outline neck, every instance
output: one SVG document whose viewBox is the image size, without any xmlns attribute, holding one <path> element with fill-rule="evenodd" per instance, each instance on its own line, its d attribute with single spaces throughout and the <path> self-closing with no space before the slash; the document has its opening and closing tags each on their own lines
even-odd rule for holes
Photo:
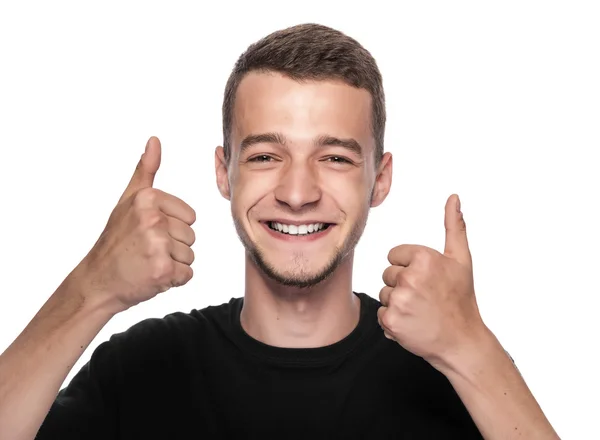
<svg viewBox="0 0 600 440">
<path fill-rule="evenodd" d="M 241 317 L 241 326 L 254 339 L 271 346 L 293 348 L 311 348 L 327 346 L 339 341 L 348 335 L 358 324 L 360 313 L 360 299 L 352 292 L 352 273 L 353 253 L 346 258 L 329 278 L 315 286 L 303 289 L 281 285 L 266 277 L 258 267 L 246 255 L 245 294 Z"/>
</svg>

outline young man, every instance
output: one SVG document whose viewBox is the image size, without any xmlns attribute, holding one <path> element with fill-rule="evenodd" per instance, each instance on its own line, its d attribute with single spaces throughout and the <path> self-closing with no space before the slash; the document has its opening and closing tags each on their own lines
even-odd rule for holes
<svg viewBox="0 0 600 440">
<path fill-rule="evenodd" d="M 303 25 L 279 31 L 250 46 L 237 62 L 226 87 L 223 109 L 224 144 L 215 153 L 217 189 L 230 201 L 235 226 L 246 251 L 245 295 L 222 305 L 141 322 L 99 346 L 67 388 L 57 392 L 73 364 L 110 317 L 175 286 L 184 285 L 192 276 L 195 211 L 179 199 L 152 187 L 162 151 L 158 139 L 151 138 L 131 180 L 95 246 L 67 278 L 0 359 L 0 439 L 39 439 L 178 438 L 364 438 L 459 439 L 558 438 L 513 364 L 480 316 L 474 295 L 471 259 L 458 196 L 449 197 L 445 211 L 446 245 L 443 255 L 426 247 L 403 245 L 391 249 L 379 301 L 352 291 L 353 252 L 365 226 L 369 210 L 385 201 L 392 181 L 392 156 L 383 150 L 385 110 L 381 76 L 371 55 L 354 40 L 325 26 Z"/>
</svg>

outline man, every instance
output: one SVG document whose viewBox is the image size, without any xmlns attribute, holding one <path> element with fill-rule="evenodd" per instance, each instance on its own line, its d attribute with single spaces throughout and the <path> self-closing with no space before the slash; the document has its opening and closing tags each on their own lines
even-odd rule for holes
<svg viewBox="0 0 600 440">
<path fill-rule="evenodd" d="M 379 301 L 352 291 L 353 251 L 364 229 L 370 208 L 382 203 L 391 189 L 392 156 L 383 150 L 385 107 L 381 76 L 371 55 L 354 40 L 323 25 L 302 25 L 276 32 L 253 45 L 239 58 L 226 87 L 223 109 L 224 144 L 215 151 L 216 180 L 220 193 L 231 202 L 233 220 L 246 251 L 245 294 L 222 305 L 143 321 L 99 346 L 67 388 L 57 392 L 73 364 L 110 317 L 192 278 L 195 211 L 183 201 L 152 187 L 162 157 L 159 140 L 151 137 L 130 182 L 93 249 L 72 272 L 0 359 L 0 438 L 17 439 L 171 438 L 324 438 L 496 439 L 557 437 L 514 365 L 479 315 L 473 287 L 471 258 L 458 196 L 449 197 L 445 210 L 446 243 L 443 254 L 422 246 L 402 245 L 391 249 Z"/>
</svg>

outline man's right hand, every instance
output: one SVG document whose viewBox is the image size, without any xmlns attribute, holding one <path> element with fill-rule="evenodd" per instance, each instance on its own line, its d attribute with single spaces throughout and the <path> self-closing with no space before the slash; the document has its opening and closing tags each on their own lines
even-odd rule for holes
<svg viewBox="0 0 600 440">
<path fill-rule="evenodd" d="M 89 253 L 72 273 L 86 295 L 93 295 L 92 301 L 108 302 L 118 312 L 145 301 L 170 288 L 186 284 L 193 276 L 191 265 L 194 260 L 194 253 L 191 248 L 196 236 L 191 226 L 196 220 L 195 211 L 179 198 L 152 187 L 161 161 L 161 145 L 157 137 L 151 137 L 130 181 L 109 219 L 104 231 Z"/>
<path fill-rule="evenodd" d="M 49 411 L 66 376 L 96 335 L 114 315 L 173 287 L 183 285 L 191 279 L 194 254 L 190 247 L 196 238 L 190 226 L 195 222 L 195 211 L 178 198 L 153 188 L 154 177 L 160 165 L 161 149 L 159 139 L 152 137 L 148 142 L 146 150 L 121 198 L 110 216 L 105 229 L 89 253 L 66 278 L 16 339 L 0 356 L 0 439 L 30 440 L 35 437 Z M 65 432 L 72 427 L 65 425 Z"/>
</svg>

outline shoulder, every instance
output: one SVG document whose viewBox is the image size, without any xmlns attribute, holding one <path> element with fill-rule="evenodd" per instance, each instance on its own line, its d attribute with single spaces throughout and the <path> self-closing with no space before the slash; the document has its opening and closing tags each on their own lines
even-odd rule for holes
<svg viewBox="0 0 600 440">
<path fill-rule="evenodd" d="M 240 298 L 232 298 L 229 302 L 214 306 L 209 306 L 200 310 L 194 309 L 187 313 L 179 311 L 168 314 L 161 318 L 147 318 L 133 325 L 124 331 L 111 336 L 110 340 L 105 343 L 125 357 L 139 356 L 169 353 L 200 346 L 213 335 L 220 333 L 229 326 L 230 317 L 234 308 L 238 306 Z"/>
<path fill-rule="evenodd" d="M 209 306 L 200 310 L 194 309 L 187 313 L 179 311 L 168 314 L 161 318 L 147 318 L 135 324 L 123 332 L 115 334 L 114 337 L 123 339 L 132 338 L 142 338 L 148 336 L 166 335 L 175 334 L 192 331 L 195 329 L 223 323 L 228 321 L 232 311 L 241 299 L 239 298 L 232 298 L 229 302 L 214 306 Z"/>
</svg>

